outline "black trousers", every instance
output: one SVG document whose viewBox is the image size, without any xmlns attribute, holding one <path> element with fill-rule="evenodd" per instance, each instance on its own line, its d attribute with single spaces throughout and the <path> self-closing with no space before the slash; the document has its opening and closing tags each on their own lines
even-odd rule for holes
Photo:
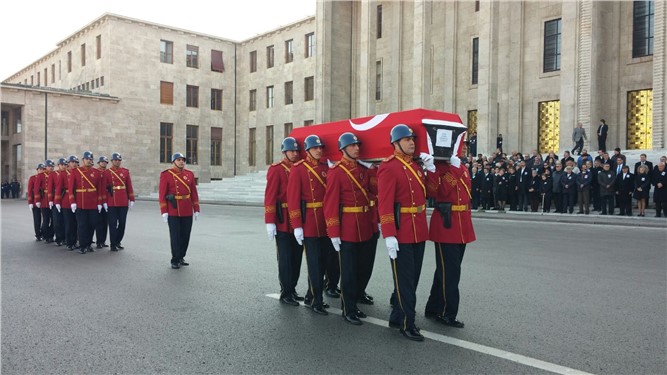
<svg viewBox="0 0 667 375">
<path fill-rule="evenodd" d="M 576 200 L 577 196 L 577 192 L 574 188 L 570 191 L 564 192 L 562 194 L 563 199 L 562 212 L 566 212 L 573 213 Z"/>
<path fill-rule="evenodd" d="M 563 212 L 563 204 L 562 193 L 560 192 L 553 192 L 552 194 L 555 207 L 555 212 L 558 213 Z"/>
<path fill-rule="evenodd" d="M 403 330 L 407 330 L 414 328 L 415 322 L 416 291 L 420 276 L 423 261 L 425 246 L 425 242 L 410 244 L 399 244 L 399 250 L 396 259 L 391 260 L 392 272 L 396 294 L 395 299 L 390 317 L 390 322 L 400 324 Z"/>
<path fill-rule="evenodd" d="M 601 213 L 604 214 L 610 214 L 610 215 L 614 213 L 614 196 L 612 195 L 603 195 L 605 196 L 601 196 Z"/>
<path fill-rule="evenodd" d="M 298 244 L 293 234 L 287 232 L 277 231 L 276 239 L 278 270 L 278 275 L 280 286 L 280 298 L 288 297 L 296 292 L 295 288 L 298 281 L 302 261 L 303 247 Z"/>
<path fill-rule="evenodd" d="M 41 217 L 42 215 L 41 230 L 42 236 L 45 240 L 49 241 L 53 240 L 54 234 L 52 215 L 51 210 L 47 203 L 46 208 L 41 207 Z"/>
<path fill-rule="evenodd" d="M 365 242 L 359 243 L 343 241 L 340 246 L 339 258 L 341 281 L 340 279 L 341 299 L 341 307 L 344 315 L 348 315 L 357 311 L 357 307 L 356 303 L 359 291 L 358 283 L 359 285 L 358 275 L 361 252 L 364 250 Z"/>
<path fill-rule="evenodd" d="M 326 267 L 324 277 L 324 286 L 326 290 L 334 290 L 338 288 L 338 284 L 340 279 L 340 270 L 338 252 L 337 253 L 333 247 L 333 244 L 329 241 L 327 248 L 326 257 L 327 255 Z"/>
<path fill-rule="evenodd" d="M 591 190 L 591 198 L 593 205 L 593 210 L 596 211 L 600 211 L 601 205 L 601 200 L 599 191 L 599 187 L 595 186 L 593 186 Z"/>
<path fill-rule="evenodd" d="M 655 205 L 656 215 L 658 217 L 664 216 L 667 217 L 667 202 L 657 201 L 655 201 Z"/>
<path fill-rule="evenodd" d="M 435 246 L 436 268 L 429 298 L 426 307 L 426 311 L 447 317 L 454 320 L 457 317 L 460 299 L 459 286 L 461 271 L 461 264 L 465 252 L 466 244 L 449 244 L 436 242 Z"/>
<path fill-rule="evenodd" d="M 36 239 L 42 239 L 41 224 L 42 217 L 41 216 L 41 209 L 36 207 L 37 206 L 33 206 L 32 210 L 33 222 L 34 230 Z"/>
<path fill-rule="evenodd" d="M 571 150 L 571 154 L 574 155 L 576 149 L 577 151 L 578 149 L 578 154 L 580 154 L 582 150 L 584 142 L 584 140 L 582 137 L 581 139 L 575 142 L 575 147 Z"/>
<path fill-rule="evenodd" d="M 96 244 L 100 245 L 106 243 L 108 222 L 107 212 L 104 208 L 99 213 L 97 222 L 95 230 L 96 236 Z"/>
<path fill-rule="evenodd" d="M 551 207 L 552 195 L 551 193 L 547 194 L 546 192 L 543 196 L 543 206 L 542 208 L 543 212 L 550 212 Z"/>
<path fill-rule="evenodd" d="M 90 246 L 92 242 L 95 229 L 99 215 L 97 209 L 77 209 L 75 213 L 76 214 L 77 230 L 80 248 L 84 249 Z"/>
<path fill-rule="evenodd" d="M 369 241 L 364 242 L 364 246 L 359 255 L 357 271 L 358 289 L 357 299 L 361 297 L 365 292 L 371 278 L 375 260 L 377 244 L 380 233 L 379 232 L 375 232 Z"/>
<path fill-rule="evenodd" d="M 528 192 L 520 189 L 518 192 L 518 210 L 521 211 L 527 211 L 529 200 Z"/>
<path fill-rule="evenodd" d="M 118 245 L 123 241 L 126 225 L 126 221 L 128 210 L 128 206 L 122 207 L 109 207 L 107 215 L 109 230 L 110 244 L 113 246 Z"/>
<path fill-rule="evenodd" d="M 632 214 L 632 197 L 630 194 L 626 193 L 622 193 L 616 196 L 617 198 L 618 206 L 620 210 L 619 214 L 624 215 L 631 216 Z"/>
<path fill-rule="evenodd" d="M 193 216 L 168 216 L 168 223 L 170 236 L 171 252 L 172 255 L 171 260 L 172 263 L 179 261 L 185 257 L 188 249 L 193 220 Z"/>
<path fill-rule="evenodd" d="M 77 223 L 75 213 L 72 212 L 70 208 L 63 207 L 62 208 L 64 221 L 65 233 L 65 244 L 68 246 L 75 246 L 77 239 Z"/>
<path fill-rule="evenodd" d="M 65 242 L 65 228 L 63 208 L 61 207 L 60 213 L 55 206 L 52 209 L 52 214 L 53 224 L 55 236 L 55 241 L 61 244 Z"/>
<path fill-rule="evenodd" d="M 510 192 L 508 193 L 508 197 L 509 207 L 510 211 L 516 211 L 517 207 L 517 204 L 518 196 L 515 190 L 514 192 Z"/>
<path fill-rule="evenodd" d="M 322 295 L 324 282 L 323 280 L 327 265 L 329 250 L 333 245 L 328 237 L 306 237 L 303 241 L 306 257 L 308 273 L 308 282 L 309 286 L 305 298 L 311 301 L 311 307 L 321 307 L 323 302 L 323 297 Z"/>
<path fill-rule="evenodd" d="M 598 149 L 601 149 L 606 152 L 606 140 L 607 136 L 602 136 L 598 135 Z"/>
</svg>

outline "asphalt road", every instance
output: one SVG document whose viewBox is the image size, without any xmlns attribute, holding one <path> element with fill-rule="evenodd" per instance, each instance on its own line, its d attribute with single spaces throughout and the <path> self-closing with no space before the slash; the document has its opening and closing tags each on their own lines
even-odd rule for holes
<svg viewBox="0 0 667 375">
<path fill-rule="evenodd" d="M 372 319 L 359 328 L 345 323 L 338 314 L 321 317 L 302 307 L 283 306 L 268 295 L 279 292 L 274 242 L 269 242 L 265 233 L 262 208 L 203 205 L 200 220 L 194 224 L 188 257 L 191 267 L 170 270 L 168 228 L 161 220 L 156 202 L 139 202 L 130 212 L 124 250 L 114 254 L 106 250 L 83 255 L 33 240 L 31 215 L 24 201 L 1 201 L 2 236 L 1 283 L 2 298 L 2 374 L 51 373 L 420 373 L 564 373 L 578 371 L 603 374 L 646 374 L 666 372 L 667 290 L 667 234 L 663 228 L 625 228 L 621 226 L 475 219 L 478 241 L 468 246 L 462 269 L 460 319 L 466 323 L 465 329 L 448 328 L 422 316 L 435 267 L 432 243 L 428 243 L 417 299 L 417 323 L 429 338 L 423 343 L 411 342 L 386 325 L 392 286 L 390 269 L 383 240 L 379 242 L 375 270 L 367 291 L 377 299 L 374 306 L 359 305 Z M 305 294 L 307 276 L 304 261 L 298 292 Z M 328 299 L 334 312 L 340 302 Z"/>
</svg>

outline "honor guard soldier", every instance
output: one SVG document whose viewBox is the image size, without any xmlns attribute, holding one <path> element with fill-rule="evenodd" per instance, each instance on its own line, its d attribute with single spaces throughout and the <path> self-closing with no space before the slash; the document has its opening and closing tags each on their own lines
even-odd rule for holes
<svg viewBox="0 0 667 375">
<path fill-rule="evenodd" d="M 60 200 L 55 199 L 62 194 L 62 189 L 58 191 L 58 184 L 61 179 L 62 174 L 66 174 L 66 158 L 60 158 L 57 164 L 58 170 L 51 174 L 47 184 L 49 207 L 51 207 L 55 237 L 55 241 L 58 247 L 65 243 L 65 228 L 64 217 L 60 205 L 55 203 L 60 203 Z"/>
<path fill-rule="evenodd" d="M 309 135 L 304 142 L 306 158 L 294 164 L 289 176 L 287 194 L 289 218 L 294 231 L 294 235 L 299 245 L 303 245 L 305 249 L 309 279 L 309 289 L 306 296 L 306 302 L 316 314 L 328 315 L 323 302 L 323 278 L 327 263 L 327 256 L 329 251 L 333 251 L 331 242 L 327 236 L 323 208 L 323 201 L 326 189 L 327 165 L 320 162 L 324 145 L 317 135 Z"/>
<path fill-rule="evenodd" d="M 327 187 L 324 199 L 324 215 L 329 238 L 339 257 L 341 281 L 341 307 L 345 321 L 354 325 L 362 325 L 360 318 L 367 318 L 366 314 L 357 308 L 357 300 L 361 293 L 362 271 L 366 271 L 366 267 L 362 265 L 362 258 L 373 235 L 373 221 L 371 207 L 374 202 L 369 189 L 369 177 L 368 168 L 358 163 L 357 159 L 359 155 L 361 143 L 353 133 L 347 132 L 341 135 L 338 140 L 338 147 L 342 154 L 342 159 L 331 167 L 327 176 Z"/>
<path fill-rule="evenodd" d="M 429 298 L 426 307 L 426 316 L 435 318 L 438 322 L 452 327 L 463 328 L 464 324 L 456 319 L 459 305 L 459 285 L 462 259 L 466 248 L 466 244 L 472 242 L 476 239 L 471 217 L 471 178 L 467 168 L 461 163 L 460 156 L 465 155 L 464 145 L 462 143 L 454 147 L 455 153 L 448 161 L 439 161 L 427 172 L 427 191 L 429 196 L 435 199 L 436 207 L 431 216 L 429 238 L 435 245 L 436 268 Z"/>
<path fill-rule="evenodd" d="M 282 141 L 281 148 L 284 158 L 279 162 L 271 164 L 267 172 L 267 182 L 264 199 L 265 217 L 266 228 L 269 240 L 276 240 L 279 282 L 281 287 L 280 302 L 288 305 L 299 306 L 298 300 L 305 300 L 297 294 L 295 288 L 299 277 L 302 260 L 303 246 L 297 243 L 288 215 L 287 194 L 288 179 L 293 164 L 300 160 L 298 143 L 294 137 L 287 137 Z"/>
<path fill-rule="evenodd" d="M 54 160 L 49 159 L 44 162 L 45 169 L 38 177 L 37 183 L 38 187 L 36 191 L 37 196 L 35 197 L 39 200 L 42 219 L 42 223 L 41 230 L 42 236 L 46 243 L 50 243 L 53 242 L 54 233 L 52 208 L 52 201 L 49 205 L 48 191 L 49 179 L 53 172 L 55 165 Z"/>
<path fill-rule="evenodd" d="M 415 135 L 412 129 L 406 125 L 400 124 L 393 127 L 390 133 L 390 141 L 394 147 L 394 154 L 384 160 L 378 169 L 378 206 L 381 230 L 385 240 L 391 262 L 395 291 L 395 297 L 389 323 L 390 327 L 399 328 L 401 333 L 410 340 L 423 341 L 423 337 L 415 325 L 416 290 L 420 276 L 428 230 L 426 214 L 426 198 L 425 177 L 420 166 L 413 161 L 413 155 L 415 151 Z"/>
<path fill-rule="evenodd" d="M 77 232 L 75 215 L 71 209 L 71 205 L 70 196 L 68 188 L 69 181 L 71 177 L 72 171 L 76 169 L 78 165 L 78 158 L 74 155 L 70 155 L 67 159 L 67 167 L 64 172 L 60 173 L 57 180 L 54 200 L 55 206 L 58 212 L 61 212 L 64 226 L 64 242 L 68 250 L 74 250 L 76 245 L 77 237 Z"/>
<path fill-rule="evenodd" d="M 122 157 L 120 153 L 114 152 L 111 159 L 112 167 L 106 170 L 105 175 L 105 180 L 110 188 L 107 196 L 109 233 L 110 237 L 111 251 L 123 250 L 124 248 L 121 243 L 125 233 L 127 213 L 129 208 L 133 207 L 135 200 L 132 183 L 129 170 L 125 168 L 121 167 Z"/>
<path fill-rule="evenodd" d="M 33 219 L 33 223 L 35 234 L 36 241 L 42 241 L 41 222 L 41 203 L 39 199 L 39 195 L 38 191 L 39 187 L 38 182 L 39 176 L 44 172 L 45 166 L 43 163 L 39 163 L 36 168 L 37 172 L 35 175 L 30 176 L 28 183 L 27 195 L 28 205 L 32 213 Z"/>
<path fill-rule="evenodd" d="M 100 189 L 103 196 L 103 210 L 100 211 L 95 230 L 96 236 L 96 244 L 97 250 L 108 246 L 106 243 L 108 223 L 108 208 L 107 197 L 113 193 L 111 183 L 108 179 L 107 167 L 108 163 L 108 158 L 105 156 L 100 156 L 98 160 L 98 165 L 97 169 L 102 177 Z"/>
<path fill-rule="evenodd" d="M 102 177 L 99 171 L 93 167 L 93 153 L 89 151 L 84 151 L 82 157 L 83 166 L 75 168 L 71 173 L 68 184 L 69 197 L 71 204 L 71 210 L 76 216 L 78 240 L 79 240 L 79 250 L 81 254 L 94 251 L 91 246 L 94 232 L 99 215 L 102 209 L 102 201 L 104 196 L 101 188 L 102 182 Z"/>
<path fill-rule="evenodd" d="M 163 220 L 168 223 L 170 236 L 171 250 L 171 268 L 175 269 L 190 265 L 184 259 L 188 248 L 193 220 L 197 220 L 200 212 L 200 208 L 194 173 L 189 170 L 185 169 L 186 160 L 182 153 L 174 153 L 171 158 L 173 167 L 160 173 L 159 190 L 159 204 Z"/>
</svg>

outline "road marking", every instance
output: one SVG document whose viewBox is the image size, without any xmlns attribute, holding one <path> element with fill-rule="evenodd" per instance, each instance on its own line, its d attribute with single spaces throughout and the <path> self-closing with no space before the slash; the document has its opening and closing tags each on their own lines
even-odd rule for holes
<svg viewBox="0 0 667 375">
<path fill-rule="evenodd" d="M 568 375 L 572 374 L 583 375 L 591 375 L 593 374 L 582 371 L 514 353 L 479 344 L 428 331 L 421 329 L 421 334 L 425 337 L 436 341 L 474 351 L 521 364 L 559 374 Z M 363 322 L 372 324 L 390 329 L 387 321 L 368 316 L 370 317 L 362 319 Z M 331 313 L 341 315 L 342 310 L 334 308 L 326 309 Z M 278 300 L 281 296 L 278 294 L 268 294 L 265 296 Z M 299 303 L 304 306 L 303 302 Z"/>
</svg>

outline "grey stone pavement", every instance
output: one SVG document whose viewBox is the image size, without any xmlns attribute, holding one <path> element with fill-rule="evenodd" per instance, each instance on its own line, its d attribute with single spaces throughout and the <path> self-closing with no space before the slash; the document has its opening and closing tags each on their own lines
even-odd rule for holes
<svg viewBox="0 0 667 375">
<path fill-rule="evenodd" d="M 194 224 L 188 257 L 191 267 L 171 271 L 167 225 L 162 222 L 156 202 L 141 201 L 130 211 L 124 251 L 113 253 L 106 250 L 83 255 L 33 240 L 31 217 L 25 201 L 1 201 L 2 374 L 289 373 L 424 373 L 527 374 L 543 373 L 666 374 L 667 288 L 667 231 L 658 219 L 561 215 L 475 213 L 474 223 L 478 240 L 469 245 L 463 263 L 460 317 L 467 325 L 463 330 L 446 327 L 422 316 L 435 267 L 432 243 L 428 243 L 417 295 L 417 323 L 428 338 L 422 343 L 411 342 L 386 326 L 392 282 L 384 241 L 379 242 L 374 273 L 367 291 L 377 299 L 374 306 L 360 306 L 370 317 L 360 328 L 346 324 L 339 314 L 339 301 L 327 298 L 332 307 L 330 316 L 317 316 L 304 307 L 282 306 L 270 295 L 278 292 L 275 244 L 266 238 L 262 208 L 203 204 L 201 218 Z M 304 263 L 297 290 L 305 294 L 307 275 Z"/>
</svg>

